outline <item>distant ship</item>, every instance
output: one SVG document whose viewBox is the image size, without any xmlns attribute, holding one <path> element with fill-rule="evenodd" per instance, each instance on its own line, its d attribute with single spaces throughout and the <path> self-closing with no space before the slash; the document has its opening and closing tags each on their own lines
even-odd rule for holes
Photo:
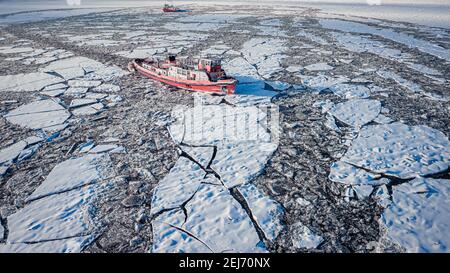
<svg viewBox="0 0 450 273">
<path fill-rule="evenodd" d="M 164 60 L 160 60 L 152 58 L 144 59 L 136 59 L 129 63 L 128 68 L 131 71 L 136 71 L 145 76 L 157 81 L 176 87 L 189 90 L 225 94 L 232 94 L 234 93 L 237 80 L 232 77 L 227 76 L 225 72 L 222 68 L 220 59 L 215 59 L 193 58 L 185 57 L 177 59 L 175 55 L 170 55 Z"/>
<path fill-rule="evenodd" d="M 180 9 L 172 5 L 166 4 L 165 4 L 162 10 L 164 11 L 162 12 L 176 12 L 180 11 Z"/>
</svg>

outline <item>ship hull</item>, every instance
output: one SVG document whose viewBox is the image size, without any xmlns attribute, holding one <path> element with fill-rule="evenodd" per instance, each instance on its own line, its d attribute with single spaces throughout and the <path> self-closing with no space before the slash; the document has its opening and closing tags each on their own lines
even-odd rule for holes
<svg viewBox="0 0 450 273">
<path fill-rule="evenodd" d="M 142 75 L 156 81 L 175 87 L 187 90 L 205 92 L 209 93 L 232 94 L 234 93 L 236 84 L 236 80 L 209 82 L 184 81 L 180 81 L 170 77 L 166 77 L 158 75 L 134 62 L 133 61 L 133 66 L 136 71 Z"/>
</svg>

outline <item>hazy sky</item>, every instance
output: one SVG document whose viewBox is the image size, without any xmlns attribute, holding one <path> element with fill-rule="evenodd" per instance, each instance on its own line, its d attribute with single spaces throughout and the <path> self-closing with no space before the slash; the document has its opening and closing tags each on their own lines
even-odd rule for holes
<svg viewBox="0 0 450 273">
<path fill-rule="evenodd" d="M 267 2 L 275 2 L 279 1 L 288 2 L 302 2 L 307 3 L 318 2 L 341 3 L 367 3 L 367 0 L 246 0 L 252 2 L 260 2 L 258 1 Z M 429 4 L 433 3 L 438 4 L 450 4 L 450 0 L 380 0 L 382 4 Z M 8 2 L 16 4 L 23 3 L 28 3 L 32 2 L 37 3 L 41 2 L 50 3 L 65 3 L 67 0 L 0 0 L 0 3 L 8 3 Z M 91 3 L 97 3 L 120 2 L 124 3 L 131 2 L 147 2 L 156 1 L 160 2 L 162 0 L 134 0 L 130 1 L 124 0 L 81 0 L 81 2 L 86 4 Z M 232 0 L 218 0 L 218 2 L 235 2 Z M 172 0 L 168 0 L 169 3 Z M 212 1 L 208 0 L 206 1 Z"/>
</svg>

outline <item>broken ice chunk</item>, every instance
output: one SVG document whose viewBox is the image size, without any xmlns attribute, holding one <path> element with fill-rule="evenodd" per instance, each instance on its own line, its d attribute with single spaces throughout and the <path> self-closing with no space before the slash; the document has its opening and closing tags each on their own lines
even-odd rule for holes
<svg viewBox="0 0 450 273">
<path fill-rule="evenodd" d="M 326 63 L 315 63 L 317 64 L 313 64 L 305 66 L 304 69 L 305 69 L 309 71 L 325 71 L 334 69 L 335 68 L 331 66 Z"/>
<path fill-rule="evenodd" d="M 380 185 L 375 192 L 374 197 L 374 198 L 378 205 L 379 205 L 385 208 L 389 205 L 391 204 L 390 195 L 388 189 L 386 185 Z"/>
<path fill-rule="evenodd" d="M 119 147 L 117 144 L 101 144 L 103 145 L 98 145 L 93 148 L 89 150 L 89 153 L 94 154 L 99 154 L 111 151 Z"/>
<path fill-rule="evenodd" d="M 338 96 L 342 98 L 350 99 L 355 98 L 368 98 L 370 95 L 370 89 L 362 85 L 344 84 L 338 84 L 331 87 L 330 88 L 331 91 Z"/>
<path fill-rule="evenodd" d="M 69 80 L 68 83 L 69 86 L 72 87 L 84 87 L 88 88 L 95 87 L 99 86 L 102 82 L 101 81 L 97 81 L 93 80 L 94 81 L 84 80 Z"/>
<path fill-rule="evenodd" d="M 279 91 L 284 91 L 290 88 L 291 86 L 291 84 L 285 82 L 279 81 L 265 81 L 265 83 L 269 85 L 272 89 Z"/>
<path fill-rule="evenodd" d="M 409 252 L 428 252 L 435 253 L 437 252 L 448 253 L 450 246 L 450 239 L 448 232 L 450 229 L 450 220 L 448 216 L 450 215 L 450 180 L 444 179 L 416 178 L 412 181 L 393 187 L 392 203 L 384 212 L 380 221 L 387 228 L 387 237 L 397 243 Z"/>
<path fill-rule="evenodd" d="M 350 185 L 377 185 L 386 184 L 390 181 L 384 178 L 381 178 L 381 175 L 377 174 L 370 173 L 362 169 L 342 161 L 338 161 L 331 164 L 329 178 L 331 181 L 345 184 Z"/>
<path fill-rule="evenodd" d="M 214 149 L 213 147 L 192 147 L 183 145 L 181 148 L 183 151 L 191 157 L 199 164 L 204 168 L 206 169 L 212 158 L 213 157 Z"/>
<path fill-rule="evenodd" d="M 7 243 L 38 243 L 43 241 L 64 239 L 77 236 L 84 235 L 94 232 L 95 230 L 92 224 L 93 199 L 102 191 L 99 185 L 94 184 L 89 186 L 45 197 L 30 203 L 7 218 L 9 231 Z M 64 244 L 64 240 L 59 243 Z"/>
<path fill-rule="evenodd" d="M 153 238 L 153 242 L 151 250 L 152 253 L 209 253 L 214 252 L 199 239 L 192 236 L 186 232 L 160 220 L 157 218 L 152 223 Z M 180 210 L 176 211 L 166 212 L 168 214 L 172 214 L 177 213 L 179 218 L 184 218 L 184 216 Z M 161 215 L 162 216 L 158 217 L 164 220 L 164 215 Z"/>
<path fill-rule="evenodd" d="M 105 155 L 86 155 L 81 157 L 69 159 L 60 163 L 54 167 L 47 177 L 37 189 L 29 196 L 28 200 L 34 200 L 41 197 L 58 193 L 73 189 L 84 185 L 96 183 L 104 179 L 108 176 L 108 172 L 106 170 L 110 163 L 109 157 Z"/>
<path fill-rule="evenodd" d="M 56 102 L 52 100 L 43 100 L 37 101 L 19 107 L 9 112 L 5 117 L 8 121 L 15 124 L 33 129 L 44 129 L 53 126 L 62 124 L 70 117 L 70 113 L 62 106 Z"/>
<path fill-rule="evenodd" d="M 373 190 L 373 186 L 369 185 L 356 185 L 352 186 L 358 198 L 358 199 L 362 200 L 368 198 L 372 192 Z"/>
<path fill-rule="evenodd" d="M 38 91 L 42 90 L 45 87 L 52 84 L 59 83 L 64 81 L 63 79 L 49 74 L 40 72 L 23 74 L 12 75 L 0 76 L 0 92 L 5 91 L 17 92 Z"/>
<path fill-rule="evenodd" d="M 326 115 L 326 121 L 325 119 L 324 125 L 330 129 L 335 131 L 339 133 L 341 132 L 340 128 L 336 125 L 335 120 L 333 116 L 329 114 Z"/>
<path fill-rule="evenodd" d="M 105 107 L 101 102 L 85 106 L 82 106 L 71 110 L 72 114 L 76 116 L 93 115 L 99 113 Z"/>
<path fill-rule="evenodd" d="M 379 124 L 385 124 L 392 123 L 394 120 L 382 114 L 379 114 L 373 121 Z"/>
<path fill-rule="evenodd" d="M 83 106 L 96 103 L 97 101 L 96 99 L 92 99 L 87 98 L 83 99 L 73 99 L 71 102 L 69 107 L 72 108 Z"/>
<path fill-rule="evenodd" d="M 52 241 L 46 241 L 29 244 L 27 243 L 22 243 L 0 244 L 0 253 L 79 253 L 88 245 L 93 242 L 96 237 L 95 235 L 87 235 L 85 236 L 79 236 L 71 238 L 65 239 L 60 239 Z"/>
<path fill-rule="evenodd" d="M 260 174 L 264 169 L 267 162 L 277 148 L 277 144 L 269 143 L 245 142 L 237 144 L 231 144 L 219 149 L 210 167 L 218 173 L 227 187 L 230 188 L 237 185 L 244 184 Z"/>
<path fill-rule="evenodd" d="M 361 130 L 358 136 L 353 142 L 349 149 L 341 160 L 371 171 L 377 173 L 393 176 L 403 179 L 413 178 L 418 175 L 422 176 L 441 172 L 449 168 L 450 162 L 450 142 L 447 137 L 440 131 L 424 126 L 410 126 L 396 122 L 388 124 L 364 126 Z"/>
<path fill-rule="evenodd" d="M 151 213 L 154 215 L 164 210 L 178 207 L 190 198 L 197 190 L 200 184 L 203 180 L 206 172 L 201 169 L 199 165 L 184 157 L 180 157 L 167 175 L 159 182 L 154 191 L 151 203 Z"/>
<path fill-rule="evenodd" d="M 20 141 L 0 150 L 0 165 L 4 163 L 8 163 L 11 162 L 17 158 L 22 150 L 24 150 L 27 145 L 29 145 L 24 141 Z"/>
<path fill-rule="evenodd" d="M 211 249 L 215 252 L 262 252 L 266 250 L 261 242 L 255 229 L 249 217 L 242 207 L 232 196 L 229 191 L 222 186 L 218 186 L 210 183 L 200 184 L 200 186 L 198 190 L 190 201 L 185 206 L 187 216 L 183 225 L 184 217 L 180 219 L 181 215 L 174 219 L 167 214 L 162 214 L 157 220 L 175 225 L 185 230 L 200 240 Z"/>
<path fill-rule="evenodd" d="M 378 100 L 358 99 L 354 99 L 334 105 L 332 109 L 328 112 L 340 121 L 352 127 L 359 128 L 375 119 L 379 114 L 381 110 L 381 104 Z"/>
<path fill-rule="evenodd" d="M 292 234 L 292 243 L 295 248 L 315 249 L 316 248 L 324 241 L 322 237 L 313 233 L 310 229 L 299 222 L 297 222 L 291 226 Z"/>
<path fill-rule="evenodd" d="M 251 211 L 252 215 L 254 219 L 258 224 L 264 233 L 266 238 L 270 241 L 274 241 L 279 234 L 283 229 L 282 219 L 284 212 L 284 210 L 280 204 L 268 196 L 264 195 L 255 185 L 248 183 L 238 187 L 238 191 L 242 194 L 248 205 Z"/>
<path fill-rule="evenodd" d="M 113 92 L 111 93 L 119 92 L 121 87 L 113 84 L 102 84 L 92 89 L 92 91 L 97 92 Z"/>
</svg>

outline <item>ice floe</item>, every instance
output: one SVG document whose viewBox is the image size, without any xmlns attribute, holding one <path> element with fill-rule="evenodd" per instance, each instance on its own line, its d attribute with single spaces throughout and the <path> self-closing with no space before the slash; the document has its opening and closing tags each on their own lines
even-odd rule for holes
<svg viewBox="0 0 450 273">
<path fill-rule="evenodd" d="M 379 174 L 371 173 L 347 163 L 343 161 L 339 161 L 333 163 L 330 168 L 329 178 L 331 181 L 345 184 L 350 185 L 378 185 L 387 184 L 390 182 L 388 179 L 384 178 Z"/>
<path fill-rule="evenodd" d="M 11 111 L 4 116 L 9 122 L 25 127 L 33 129 L 42 129 L 52 131 L 55 126 L 61 125 L 70 117 L 70 113 L 62 106 L 56 102 L 52 100 L 40 100 L 19 107 Z"/>
<path fill-rule="evenodd" d="M 218 150 L 214 159 L 211 164 L 211 168 L 220 174 L 222 180 L 228 188 L 243 184 L 259 175 L 264 170 L 265 165 L 276 149 L 277 145 L 273 143 L 243 142 L 238 144 L 230 144 L 225 146 Z"/>
<path fill-rule="evenodd" d="M 228 190 L 221 186 L 206 183 L 200 185 L 198 190 L 190 201 L 185 206 L 187 218 L 181 211 L 171 211 L 163 213 L 153 221 L 169 224 L 183 230 L 202 241 L 205 246 L 213 252 L 264 252 L 265 248 L 260 240 L 254 227 L 247 214 L 242 207 L 230 194 Z M 172 244 L 187 244 L 183 241 L 172 241 Z M 166 252 L 166 249 L 161 249 L 162 252 Z M 163 236 L 162 241 L 167 240 Z M 202 252 L 206 248 L 200 248 Z M 160 243 L 156 242 L 157 246 Z M 188 246 L 191 250 L 193 248 Z"/>
<path fill-rule="evenodd" d="M 329 113 L 337 119 L 342 122 L 352 127 L 359 128 L 375 119 L 379 114 L 381 110 L 381 104 L 378 100 L 360 99 L 353 99 L 335 105 L 330 109 Z"/>
<path fill-rule="evenodd" d="M 304 69 L 308 70 L 309 71 L 325 71 L 334 69 L 334 67 L 329 65 L 326 63 L 317 63 L 315 64 L 311 64 L 304 67 Z"/>
<path fill-rule="evenodd" d="M 242 194 L 248 205 L 252 213 L 252 216 L 264 233 L 265 237 L 270 241 L 274 241 L 279 234 L 284 228 L 284 226 L 282 223 L 282 219 L 284 210 L 281 205 L 274 200 L 268 196 L 263 194 L 257 187 L 252 184 L 245 184 L 238 187 L 238 191 Z"/>
<path fill-rule="evenodd" d="M 175 165 L 165 177 L 159 182 L 154 191 L 151 204 L 151 213 L 156 214 L 164 210 L 171 209 L 179 207 L 195 193 L 204 179 L 206 173 L 199 165 L 184 157 L 178 159 Z"/>
<path fill-rule="evenodd" d="M 31 195 L 27 200 L 34 200 L 42 197 L 59 193 L 74 189 L 86 185 L 96 183 L 105 179 L 110 175 L 105 170 L 105 166 L 109 166 L 109 157 L 106 155 L 93 155 L 89 154 L 78 158 L 69 159 L 60 163 L 54 167 L 47 177 L 42 183 Z"/>
<path fill-rule="evenodd" d="M 347 152 L 340 160 L 372 172 L 397 177 L 403 179 L 413 178 L 417 176 L 423 176 L 441 172 L 449 168 L 450 164 L 450 142 L 446 136 L 440 131 L 424 126 L 410 126 L 397 122 L 393 123 L 380 125 L 370 125 L 363 127 Z"/>
<path fill-rule="evenodd" d="M 54 76 L 46 73 L 38 72 L 33 73 L 12 75 L 0 76 L 0 92 L 10 91 L 13 92 L 29 92 L 38 91 L 42 90 L 46 86 L 54 84 L 63 82 L 64 80 L 59 77 Z"/>
<path fill-rule="evenodd" d="M 95 232 L 95 227 L 92 222 L 93 218 L 92 212 L 94 199 L 101 190 L 102 185 L 92 184 L 92 185 L 62 193 L 48 196 L 31 202 L 21 209 L 7 218 L 9 231 L 7 243 L 36 243 L 44 241 L 63 239 L 77 236 L 88 235 Z"/>
<path fill-rule="evenodd" d="M 330 87 L 330 89 L 333 93 L 342 98 L 350 99 L 355 98 L 368 98 L 370 95 L 370 89 L 367 87 L 363 85 L 352 84 L 348 84 L 342 83 L 344 84 L 337 84 L 333 86 Z"/>
<path fill-rule="evenodd" d="M 313 249 L 318 247 L 324 240 L 321 236 L 317 235 L 311 231 L 308 227 L 299 222 L 297 223 L 296 223 L 291 226 L 292 232 L 292 238 L 291 238 L 293 246 L 297 248 Z"/>
<path fill-rule="evenodd" d="M 450 229 L 450 220 L 448 216 L 450 215 L 450 180 L 444 179 L 416 178 L 410 182 L 392 187 L 392 203 L 385 210 L 380 220 L 382 224 L 387 230 L 387 236 L 402 247 L 408 252 L 437 252 L 448 253 L 450 245 L 450 237 L 448 233 Z"/>
</svg>

